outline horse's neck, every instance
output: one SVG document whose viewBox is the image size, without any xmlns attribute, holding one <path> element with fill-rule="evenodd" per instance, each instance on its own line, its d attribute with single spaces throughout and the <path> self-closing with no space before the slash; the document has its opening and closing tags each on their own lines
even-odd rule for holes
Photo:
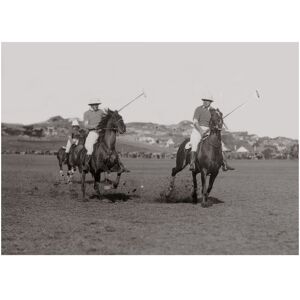
<svg viewBox="0 0 300 300">
<path fill-rule="evenodd" d="M 116 132 L 113 130 L 109 129 L 105 129 L 104 137 L 104 141 L 109 150 L 113 150 L 115 149 L 116 137 Z M 108 122 L 107 124 L 107 128 L 112 128 L 112 126 L 111 122 Z"/>
<path fill-rule="evenodd" d="M 115 149 L 116 137 L 116 132 L 112 130 L 108 129 L 105 131 L 104 138 L 105 143 L 108 147 L 108 149 L 113 150 Z"/>
<path fill-rule="evenodd" d="M 212 132 L 211 132 L 207 140 L 210 141 L 208 142 L 214 145 L 216 145 L 220 144 L 221 146 L 221 135 L 220 133 Z"/>
</svg>

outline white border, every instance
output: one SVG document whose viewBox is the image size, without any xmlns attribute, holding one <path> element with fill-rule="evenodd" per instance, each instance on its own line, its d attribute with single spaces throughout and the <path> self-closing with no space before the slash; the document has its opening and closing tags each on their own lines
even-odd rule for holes
<svg viewBox="0 0 300 300">
<path fill-rule="evenodd" d="M 176 299 L 299 299 L 299 256 L 271 256 L 238 257 L 232 256 L 141 256 L 137 257 L 101 256 L 62 256 L 27 256 L 1 256 L 0 277 L 2 299 Z M 300 24 L 298 15 L 300 11 L 296 1 L 236 1 L 232 0 L 222 1 L 164 1 L 160 0 L 144 1 L 139 0 L 81 1 L 6 0 L 1 2 L 0 29 L 2 42 L 7 41 L 90 41 L 228 41 L 275 41 L 298 42 Z"/>
</svg>

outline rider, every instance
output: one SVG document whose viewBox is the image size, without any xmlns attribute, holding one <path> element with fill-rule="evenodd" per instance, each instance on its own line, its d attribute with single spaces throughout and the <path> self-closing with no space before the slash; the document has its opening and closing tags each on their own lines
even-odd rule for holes
<svg viewBox="0 0 300 300">
<path fill-rule="evenodd" d="M 72 123 L 72 128 L 69 136 L 68 137 L 66 148 L 65 152 L 66 154 L 64 162 L 66 163 L 68 161 L 70 149 L 73 144 L 78 145 L 80 133 L 80 127 L 79 123 L 75 118 Z"/>
<path fill-rule="evenodd" d="M 195 170 L 196 151 L 197 151 L 198 145 L 203 135 L 209 133 L 209 124 L 211 116 L 209 109 L 212 102 L 213 102 L 213 98 L 211 95 L 202 98 L 203 104 L 202 106 L 197 107 L 194 113 L 193 121 L 194 127 L 192 131 L 190 139 L 192 148 L 191 153 L 190 170 L 193 171 Z M 223 157 L 222 168 L 223 171 L 233 170 L 235 169 L 228 165 L 226 157 L 222 150 Z"/>
<path fill-rule="evenodd" d="M 84 166 L 83 170 L 87 172 L 89 171 L 89 162 L 90 162 L 93 151 L 93 147 L 95 143 L 96 143 L 99 136 L 99 134 L 97 130 L 97 127 L 102 118 L 104 111 L 98 108 L 101 103 L 98 99 L 94 99 L 89 101 L 88 105 L 90 106 L 90 110 L 89 110 L 85 112 L 83 117 L 84 121 L 84 125 L 88 130 L 88 135 L 85 142 L 85 147 L 87 151 L 87 154 L 85 159 Z M 118 170 L 120 170 L 124 172 L 129 172 L 129 171 L 123 164 L 120 160 L 118 154 L 117 156 L 117 162 L 118 162 L 117 166 Z"/>
<path fill-rule="evenodd" d="M 84 113 L 83 119 L 85 128 L 88 129 L 88 134 L 85 143 L 85 147 L 87 150 L 86 161 L 85 159 L 84 170 L 88 172 L 89 166 L 89 164 L 93 150 L 93 147 L 97 140 L 99 135 L 96 129 L 96 128 L 101 120 L 104 113 L 104 111 L 98 108 L 101 103 L 101 101 L 97 99 L 93 99 L 88 102 L 90 109 Z"/>
</svg>

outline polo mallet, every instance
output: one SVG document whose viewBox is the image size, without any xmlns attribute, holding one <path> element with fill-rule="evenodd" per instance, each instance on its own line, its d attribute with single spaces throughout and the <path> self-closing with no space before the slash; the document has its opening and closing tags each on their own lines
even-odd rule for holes
<svg viewBox="0 0 300 300">
<path fill-rule="evenodd" d="M 122 107 L 117 111 L 119 112 L 132 103 L 138 99 L 142 96 L 146 97 L 145 98 L 147 97 L 145 91 L 143 90 L 144 91 L 137 96 Z"/>
<path fill-rule="evenodd" d="M 238 106 L 230 112 L 223 117 L 223 120 L 228 116 L 238 109 L 239 108 L 243 106 L 247 103 L 253 100 L 254 98 L 250 98 L 250 99 L 243 103 Z M 260 94 L 258 90 L 255 90 L 255 97 L 256 95 L 255 99 L 258 99 L 259 101 L 260 97 L 261 99 Z"/>
</svg>

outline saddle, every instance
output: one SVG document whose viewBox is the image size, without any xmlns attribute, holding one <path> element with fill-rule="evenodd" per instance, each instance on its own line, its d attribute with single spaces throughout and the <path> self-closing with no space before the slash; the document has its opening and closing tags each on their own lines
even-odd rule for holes
<svg viewBox="0 0 300 300">
<path fill-rule="evenodd" d="M 209 134 L 209 130 L 208 130 L 205 132 L 204 133 L 199 143 L 200 144 L 202 143 L 208 138 Z M 188 150 L 190 150 L 192 147 L 192 145 L 190 141 L 185 145 L 185 149 Z"/>
</svg>

